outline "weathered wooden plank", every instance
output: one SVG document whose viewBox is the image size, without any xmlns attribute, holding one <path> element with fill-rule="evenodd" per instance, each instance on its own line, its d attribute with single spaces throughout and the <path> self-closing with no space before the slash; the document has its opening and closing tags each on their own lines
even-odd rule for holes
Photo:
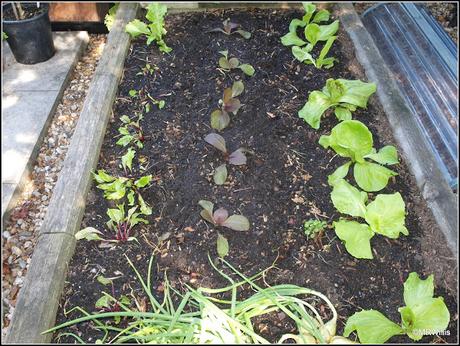
<svg viewBox="0 0 460 346">
<path fill-rule="evenodd" d="M 442 231 L 453 254 L 458 256 L 458 206 L 457 199 L 445 180 L 439 167 L 436 159 L 424 140 L 423 135 L 415 119 L 412 115 L 400 93 L 384 61 L 370 35 L 356 13 L 352 4 L 343 3 L 337 6 L 340 22 L 342 26 L 348 33 L 354 44 L 357 58 L 365 70 L 366 74 L 370 81 L 377 83 L 377 96 L 388 118 L 395 138 L 402 150 L 411 172 L 415 176 L 417 184 L 438 225 Z"/>
<path fill-rule="evenodd" d="M 91 184 L 91 171 L 95 169 L 115 96 L 122 73 L 124 60 L 129 49 L 130 37 L 124 30 L 126 23 L 135 18 L 139 6 L 135 3 L 120 3 L 113 29 L 109 34 L 107 43 L 90 87 L 61 172 L 53 192 L 47 214 L 40 230 L 40 234 L 23 287 L 20 291 L 13 316 L 6 339 L 6 343 L 42 343 L 51 341 L 51 334 L 41 335 L 43 331 L 54 325 L 56 314 L 68 264 L 73 253 L 75 245 L 74 235 L 80 225 L 85 206 L 86 196 Z"/>
</svg>

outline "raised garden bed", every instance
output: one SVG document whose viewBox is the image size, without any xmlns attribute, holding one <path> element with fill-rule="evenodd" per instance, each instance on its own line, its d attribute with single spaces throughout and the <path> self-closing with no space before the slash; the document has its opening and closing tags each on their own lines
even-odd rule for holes
<svg viewBox="0 0 460 346">
<path fill-rule="evenodd" d="M 120 158 L 127 150 L 116 144 L 123 115 L 133 116 L 142 110 L 143 149 L 137 148 L 131 175 L 136 178 L 152 173 L 152 184 L 142 190 L 142 197 L 153 207 L 153 214 L 147 217 L 149 224 L 135 226 L 131 235 L 139 240 L 100 247 L 100 242 L 79 241 L 70 266 L 56 324 L 81 315 L 78 310 L 66 315 L 64 311 L 78 306 L 92 313 L 102 291 L 111 291 L 95 278 L 99 276 L 120 278 L 113 280 L 113 296 L 118 297 L 132 293 L 140 301 L 146 298 L 124 254 L 130 259 L 142 275 L 146 276 L 149 259 L 155 254 L 152 283 L 154 292 L 161 297 L 165 286 L 165 270 L 171 286 L 180 291 L 188 284 L 194 287 L 223 287 L 229 283 L 211 267 L 208 257 L 217 258 L 216 241 L 219 232 L 228 239 L 229 251 L 226 260 L 248 276 L 255 274 L 276 262 L 276 268 L 267 272 L 263 280 L 270 285 L 291 283 L 320 291 L 331 299 L 339 314 L 338 334 L 342 334 L 347 317 L 362 309 L 377 309 L 394 321 L 400 320 L 397 308 L 404 305 L 402 286 L 411 271 L 425 276 L 435 273 L 436 296 L 443 296 L 450 313 L 449 335 L 423 337 L 424 342 L 455 342 L 457 333 L 455 261 L 422 198 L 404 160 L 393 168 L 398 174 L 381 193 L 401 192 L 406 205 L 406 226 L 410 234 L 394 240 L 379 236 L 372 239 L 374 260 L 359 260 L 349 255 L 331 228 L 311 241 L 302 233 L 305 220 L 317 218 L 331 224 L 341 216 L 332 204 L 327 176 L 346 161 L 317 144 L 321 135 L 328 135 L 337 122 L 333 114 L 323 117 L 320 130 L 311 129 L 297 114 L 311 91 L 321 89 L 329 78 L 367 80 L 356 58 L 352 42 L 343 30 L 339 30 L 338 37 L 329 54 L 339 59 L 331 69 L 320 69 L 298 62 L 280 41 L 292 19 L 301 17 L 301 11 L 285 10 L 220 10 L 201 13 L 176 14 L 167 16 L 165 41 L 172 50 L 169 55 L 160 53 L 155 45 L 145 46 L 145 38 L 135 39 L 125 63 L 124 75 L 113 110 L 113 118 L 105 136 L 97 169 L 103 169 L 113 176 L 126 176 L 126 171 L 120 168 Z M 230 151 L 243 147 L 247 149 L 247 164 L 240 166 L 227 165 L 229 176 L 225 184 L 219 187 L 213 183 L 213 170 L 224 162 L 221 154 L 203 140 L 210 131 L 210 114 L 216 108 L 224 90 L 239 78 L 244 81 L 245 89 L 238 99 L 244 104 L 222 134 Z M 382 108 L 373 95 L 367 109 L 357 109 L 352 116 L 368 126 L 373 134 L 376 149 L 395 142 Z M 250 231 L 240 232 L 213 226 L 200 217 L 199 200 L 208 200 L 234 214 L 244 214 L 250 221 Z M 101 190 L 93 186 L 88 197 L 82 227 L 106 228 L 106 210 L 116 206 L 104 198 Z M 271 342 L 276 342 L 282 334 L 295 332 L 289 318 L 278 313 L 256 318 L 254 330 Z M 251 78 L 238 71 L 220 72 L 218 62 L 222 50 L 253 66 L 256 72 Z M 219 26 L 228 17 L 253 35 L 248 41 L 237 35 L 228 36 L 206 31 Z M 88 323 L 83 323 L 58 331 L 73 333 L 92 343 L 102 335 Z M 147 92 L 154 100 L 165 100 L 164 108 L 153 104 L 146 113 L 144 101 L 148 101 Z M 55 341 L 72 342 L 74 337 L 56 335 Z M 390 341 L 407 343 L 408 337 L 396 336 Z M 147 170 L 140 172 L 138 160 L 140 156 Z M 246 298 L 251 292 L 248 288 L 241 293 Z M 146 66 L 159 68 L 150 73 Z M 109 230 L 103 236 L 111 237 Z"/>
</svg>

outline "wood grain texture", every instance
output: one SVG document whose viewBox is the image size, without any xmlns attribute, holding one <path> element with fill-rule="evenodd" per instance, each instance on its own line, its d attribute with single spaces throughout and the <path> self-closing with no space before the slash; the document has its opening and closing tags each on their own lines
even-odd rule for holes
<svg viewBox="0 0 460 346">
<path fill-rule="evenodd" d="M 70 2 L 65 3 L 51 3 L 49 10 L 50 21 L 55 22 L 104 22 L 105 15 L 110 7 L 109 3 L 81 2 L 74 3 Z"/>
<path fill-rule="evenodd" d="M 75 247 L 74 233 L 79 229 L 85 206 L 86 196 L 92 182 L 91 172 L 95 169 L 116 93 L 123 69 L 124 61 L 130 45 L 130 37 L 124 30 L 125 25 L 136 16 L 138 5 L 134 3 L 122 3 L 119 8 L 114 26 L 108 37 L 107 43 L 90 87 L 62 169 L 52 195 L 48 209 L 24 284 L 19 294 L 16 306 L 6 339 L 6 343 L 45 343 L 51 340 L 52 334 L 40 335 L 43 331 L 53 327 L 68 265 Z"/>
</svg>

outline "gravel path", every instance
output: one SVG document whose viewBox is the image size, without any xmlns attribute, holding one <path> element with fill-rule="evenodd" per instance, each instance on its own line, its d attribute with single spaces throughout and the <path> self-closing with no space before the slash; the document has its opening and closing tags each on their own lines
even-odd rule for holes
<svg viewBox="0 0 460 346">
<path fill-rule="evenodd" d="M 20 197 L 17 207 L 12 210 L 9 219 L 4 220 L 5 227 L 2 236 L 2 335 L 4 335 L 11 319 L 18 293 L 23 284 L 38 233 L 47 210 L 48 204 L 60 171 L 90 83 L 106 41 L 106 35 L 90 35 L 90 39 L 86 50 L 73 71 L 71 80 L 55 113 L 38 155 L 37 161 L 33 169 L 31 180 Z"/>
</svg>

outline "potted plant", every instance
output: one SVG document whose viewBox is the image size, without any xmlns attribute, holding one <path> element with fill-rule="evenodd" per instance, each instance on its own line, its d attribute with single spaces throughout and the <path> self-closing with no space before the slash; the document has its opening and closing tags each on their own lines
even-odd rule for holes
<svg viewBox="0 0 460 346">
<path fill-rule="evenodd" d="M 49 5 L 41 3 L 27 3 L 11 2 L 6 4 L 2 5 L 2 17 L 3 31 L 6 35 L 8 43 L 17 62 L 24 64 L 33 64 L 45 61 L 51 58 L 55 52 L 50 22 L 48 13 Z"/>
</svg>

